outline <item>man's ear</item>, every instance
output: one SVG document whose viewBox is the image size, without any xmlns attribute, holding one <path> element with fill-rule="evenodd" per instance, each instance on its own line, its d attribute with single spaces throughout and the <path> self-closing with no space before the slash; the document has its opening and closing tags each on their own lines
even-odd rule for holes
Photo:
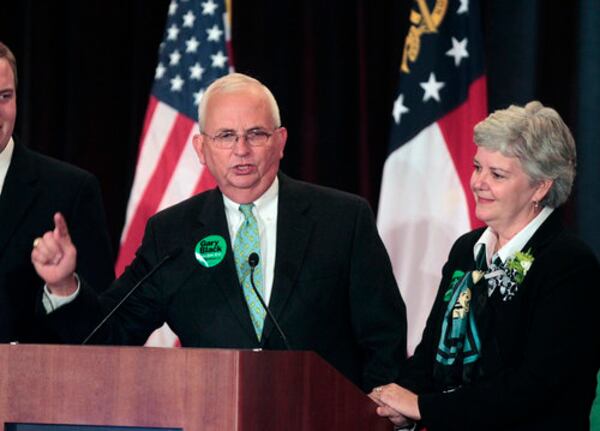
<svg viewBox="0 0 600 431">
<path fill-rule="evenodd" d="M 206 164 L 204 154 L 205 136 L 200 133 L 193 136 L 192 143 L 193 145 L 197 155 L 201 164 L 205 165 Z"/>
<path fill-rule="evenodd" d="M 280 151 L 279 158 L 282 159 L 284 155 L 284 150 L 287 140 L 287 129 L 284 127 L 279 127 L 281 128 L 277 129 L 275 133 L 278 133 L 278 137 L 277 137 L 280 148 Z"/>
</svg>

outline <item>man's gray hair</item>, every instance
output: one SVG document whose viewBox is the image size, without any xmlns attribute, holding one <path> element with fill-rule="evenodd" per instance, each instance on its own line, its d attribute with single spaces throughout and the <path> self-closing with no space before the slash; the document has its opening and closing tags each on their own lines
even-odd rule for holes
<svg viewBox="0 0 600 431">
<path fill-rule="evenodd" d="M 274 96 L 266 86 L 256 79 L 244 74 L 238 73 L 232 73 L 219 78 L 210 84 L 203 95 L 200 102 L 198 112 L 198 118 L 200 130 L 204 130 L 206 114 L 206 108 L 209 100 L 214 94 L 231 92 L 248 87 L 254 87 L 263 91 L 268 100 L 273 118 L 274 127 L 281 127 L 280 113 L 279 108 Z"/>
</svg>

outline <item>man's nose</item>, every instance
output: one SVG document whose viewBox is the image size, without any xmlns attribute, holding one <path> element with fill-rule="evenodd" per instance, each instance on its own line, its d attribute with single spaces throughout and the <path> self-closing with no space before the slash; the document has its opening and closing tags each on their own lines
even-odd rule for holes
<svg viewBox="0 0 600 431">
<path fill-rule="evenodd" d="M 233 146 L 233 150 L 236 154 L 240 153 L 244 154 L 249 152 L 250 148 L 246 135 L 245 134 L 243 135 L 239 135 L 237 136 Z"/>
</svg>

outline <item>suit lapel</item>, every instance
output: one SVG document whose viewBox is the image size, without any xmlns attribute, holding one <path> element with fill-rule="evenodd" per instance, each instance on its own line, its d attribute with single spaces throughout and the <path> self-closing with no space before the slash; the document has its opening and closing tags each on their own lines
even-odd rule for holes
<svg viewBox="0 0 600 431">
<path fill-rule="evenodd" d="M 11 162 L 6 176 L 4 186 L 0 198 L 0 214 L 2 214 L 2 223 L 0 223 L 0 255 L 6 250 L 8 242 L 10 238 L 22 221 L 27 211 L 33 203 L 38 192 L 36 185 L 38 178 L 36 170 L 32 159 L 27 149 L 15 143 Z"/>
<path fill-rule="evenodd" d="M 300 190 L 297 190 L 296 183 L 281 173 L 279 176 L 280 184 L 278 203 L 276 253 L 273 284 L 269 307 L 272 312 L 279 321 L 286 304 L 292 292 L 301 268 L 303 260 L 309 241 L 313 223 L 305 213 L 311 204 L 303 196 Z M 273 324 L 267 316 L 263 332 L 262 343 L 264 344 L 272 332 Z"/>
<path fill-rule="evenodd" d="M 237 275 L 233 254 L 232 242 L 229 236 L 229 231 L 227 223 L 222 195 L 217 189 L 209 192 L 210 193 L 198 217 L 198 230 L 193 232 L 194 240 L 194 245 L 203 238 L 210 235 L 219 235 L 223 237 L 227 244 L 227 252 L 222 262 L 213 267 L 205 269 L 198 267 L 196 274 L 200 275 L 199 271 L 204 270 L 209 271 L 210 276 L 213 281 L 223 292 L 234 314 L 247 334 L 256 340 L 256 336 L 247 306 Z"/>
</svg>

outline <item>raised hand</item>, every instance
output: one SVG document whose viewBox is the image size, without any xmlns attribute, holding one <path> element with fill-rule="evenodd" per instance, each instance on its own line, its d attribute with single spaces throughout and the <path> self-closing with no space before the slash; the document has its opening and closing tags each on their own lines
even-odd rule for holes
<svg viewBox="0 0 600 431">
<path fill-rule="evenodd" d="M 44 233 L 43 236 L 36 238 L 33 243 L 33 249 L 31 255 L 32 262 L 38 274 L 46 283 L 50 291 L 56 295 L 65 296 L 69 295 L 75 292 L 77 288 L 77 284 L 74 274 L 77 258 L 77 251 L 71 240 L 66 222 L 61 213 L 55 213 L 54 218 L 55 228 L 51 231 Z"/>
</svg>

